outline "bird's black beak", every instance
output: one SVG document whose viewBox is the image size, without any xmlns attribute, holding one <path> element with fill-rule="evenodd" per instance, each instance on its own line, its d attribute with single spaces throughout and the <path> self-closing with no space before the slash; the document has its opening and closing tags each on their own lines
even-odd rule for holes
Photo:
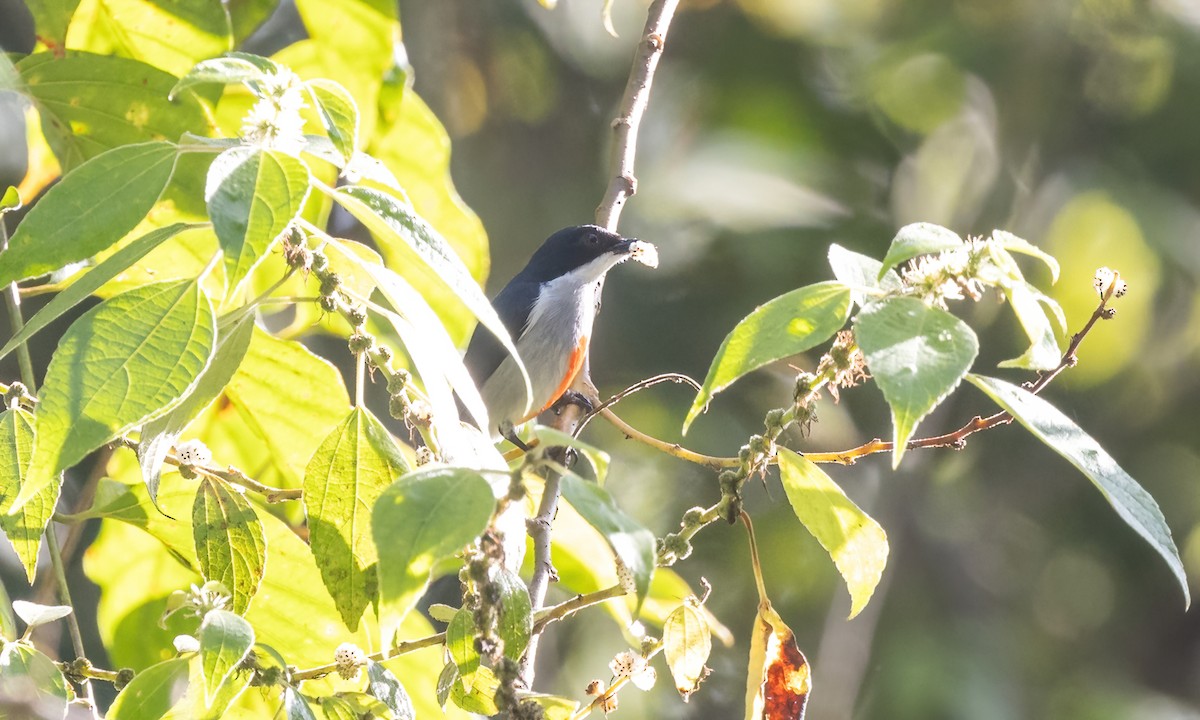
<svg viewBox="0 0 1200 720">
<path fill-rule="evenodd" d="M 634 244 L 638 242 L 637 238 L 623 238 L 622 241 L 613 246 L 610 251 L 615 254 L 627 254 L 633 251 Z"/>
</svg>

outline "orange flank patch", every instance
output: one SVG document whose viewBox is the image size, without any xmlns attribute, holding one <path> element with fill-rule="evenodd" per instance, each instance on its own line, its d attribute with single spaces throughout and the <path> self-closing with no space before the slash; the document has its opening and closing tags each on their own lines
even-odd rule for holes
<svg viewBox="0 0 1200 720">
<path fill-rule="evenodd" d="M 534 416 L 546 411 L 569 389 L 583 366 L 589 339 L 585 336 L 580 338 L 578 345 L 569 356 L 565 376 L 545 405 Z"/>
</svg>

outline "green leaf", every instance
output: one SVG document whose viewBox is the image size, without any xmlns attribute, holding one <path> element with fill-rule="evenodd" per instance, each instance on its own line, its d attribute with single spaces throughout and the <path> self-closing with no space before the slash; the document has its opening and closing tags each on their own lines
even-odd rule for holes
<svg viewBox="0 0 1200 720">
<path fill-rule="evenodd" d="M 211 478 L 204 478 L 194 504 L 192 518 L 196 552 L 201 571 L 206 580 L 215 580 L 229 588 L 232 595 L 232 606 L 235 613 L 244 614 L 263 578 L 267 550 L 262 524 L 250 503 L 242 494 L 228 487 L 225 482 Z"/>
<path fill-rule="evenodd" d="M 72 606 L 60 605 L 50 606 L 22 600 L 13 601 L 13 610 L 30 629 L 57 621 L 71 614 Z"/>
<path fill-rule="evenodd" d="M 457 679 L 469 690 L 473 688 L 475 674 L 480 667 L 481 659 L 480 654 L 475 647 L 476 630 L 474 620 L 474 612 L 466 608 L 460 608 L 447 626 L 445 646 L 453 663 L 457 668 Z"/>
<path fill-rule="evenodd" d="M 252 81 L 261 81 L 267 73 L 277 69 L 274 63 L 264 58 L 258 58 L 261 62 L 255 62 L 239 54 L 205 60 L 193 66 L 175 85 L 170 92 L 170 96 L 173 100 L 182 90 L 201 84 L 246 84 Z M 270 63 L 271 71 L 263 67 L 263 62 Z"/>
<path fill-rule="evenodd" d="M 227 682 L 254 645 L 254 631 L 248 622 L 240 616 L 224 610 L 216 609 L 206 613 L 199 629 L 200 658 L 204 684 L 206 703 L 211 704 L 222 686 Z"/>
<path fill-rule="evenodd" d="M 247 277 L 264 258 L 272 246 L 298 215 L 309 192 L 310 177 L 308 168 L 300 159 L 278 151 L 249 147 L 239 147 L 225 151 L 213 161 L 208 174 L 205 196 L 213 226 L 225 256 L 225 268 L 230 297 L 236 297 Z"/>
<path fill-rule="evenodd" d="M 323 79 L 315 79 L 305 83 L 319 112 L 322 124 L 330 140 L 343 159 L 342 165 L 348 164 L 354 156 L 358 145 L 359 121 L 359 111 L 353 98 L 345 88 L 335 81 Z"/>
<path fill-rule="evenodd" d="M 691 598 L 670 614 L 665 622 L 662 633 L 663 648 L 668 667 L 676 684 L 676 689 L 686 702 L 707 674 L 705 666 L 712 649 L 711 632 L 707 621 L 695 605 L 695 599 Z"/>
<path fill-rule="evenodd" d="M 175 703 L 183 697 L 186 690 L 189 672 L 189 661 L 185 658 L 174 658 L 150 667 L 136 674 L 132 681 L 118 694 L 107 714 L 108 720 L 156 720 L 167 715 Z"/>
<path fill-rule="evenodd" d="M 967 379 L 994 400 L 1036 437 L 1067 460 L 1091 480 L 1121 519 L 1142 537 L 1161 556 L 1176 578 L 1183 592 L 1186 607 L 1190 605 L 1190 595 L 1185 570 L 1169 528 L 1157 503 L 1100 445 L 1053 405 L 1024 389 L 994 378 L 969 373 Z"/>
<path fill-rule="evenodd" d="M 364 610 L 378 596 L 377 555 L 370 527 L 370 511 L 384 490 L 410 468 L 388 431 L 370 411 L 360 406 L 353 409 L 342 424 L 324 440 L 313 455 L 304 477 L 304 503 L 310 531 L 310 543 L 325 585 L 348 628 L 356 630 Z"/>
<path fill-rule="evenodd" d="M 42 537 L 56 506 L 60 491 L 60 484 L 54 481 L 46 485 L 18 510 L 9 515 L 12 503 L 27 476 L 35 435 L 32 415 L 23 409 L 13 408 L 0 414 L 0 527 L 12 545 L 26 572 L 28 581 L 32 584 L 36 576 L 38 554 Z"/>
<path fill-rule="evenodd" d="M 351 186 L 337 189 L 333 198 L 371 231 L 386 248 L 394 252 L 402 248 L 407 252 L 400 252 L 409 262 L 416 258 L 477 317 L 481 323 L 491 331 L 517 361 L 528 389 L 529 380 L 512 340 L 502 322 L 468 269 L 443 237 L 408 205 L 397 198 L 367 187 Z"/>
<path fill-rule="evenodd" d="M 18 189 L 9 185 L 2 197 L 0 197 L 0 216 L 7 213 L 21 209 L 23 205 Z"/>
<path fill-rule="evenodd" d="M 647 594 L 655 568 L 655 536 L 623 512 L 617 505 L 609 493 L 598 485 L 572 475 L 565 475 L 562 479 L 562 495 L 586 521 L 603 535 L 619 561 L 631 573 L 636 591 L 636 601 L 634 613 L 636 617 Z"/>
<path fill-rule="evenodd" d="M 70 47 L 137 59 L 176 75 L 184 74 L 196 61 L 212 57 L 238 45 L 269 16 L 275 5 L 268 0 L 241 0 L 237 2 L 215 4 L 206 0 L 174 0 L 167 4 L 154 0 L 83 0 L 70 27 L 67 40 Z"/>
<path fill-rule="evenodd" d="M 389 710 L 384 704 L 374 697 L 364 692 L 348 691 L 343 691 L 329 698 L 322 698 L 323 708 L 325 699 L 336 699 L 342 702 L 341 710 L 347 708 L 353 713 L 353 717 L 346 720 L 356 720 L 375 717 L 382 718 L 388 717 Z"/>
<path fill-rule="evenodd" d="M 799 520 L 829 554 L 846 583 L 852 600 L 850 618 L 856 616 L 866 605 L 880 581 L 889 553 L 889 545 L 883 528 L 849 499 L 838 485 L 816 465 L 790 449 L 779 448 L 779 463 L 783 485 L 790 504 Z"/>
<path fill-rule="evenodd" d="M 757 308 L 737 325 L 725 339 L 714 358 L 702 387 L 691 407 L 683 425 L 684 434 L 695 419 L 705 410 L 712 397 L 746 374 L 767 364 L 805 351 L 825 341 L 842 327 L 849 316 L 851 290 L 839 282 L 824 282 L 798 289 L 777 297 Z"/>
<path fill-rule="evenodd" d="M 6 251 L 0 254 L 0 285 L 46 274 L 94 255 L 118 241 L 144 219 L 168 183 L 177 157 L 177 148 L 170 142 L 151 142 L 119 147 L 104 153 L 81 165 L 48 191 L 18 226 Z"/>
<path fill-rule="evenodd" d="M 477 672 L 477 677 L 474 687 L 469 689 L 460 681 L 454 682 L 450 688 L 450 695 L 455 705 L 464 710 L 475 715 L 494 716 L 499 712 L 494 700 L 495 693 L 500 685 L 493 671 L 487 667 L 480 667 Z"/>
<path fill-rule="evenodd" d="M 895 297 L 866 307 L 858 314 L 855 325 L 855 335 L 871 373 L 891 408 L 894 431 L 893 467 L 897 466 L 918 423 L 958 385 L 978 354 L 978 341 L 973 331 L 963 322 L 944 310 L 930 307 L 915 298 Z"/>
<path fill-rule="evenodd" d="M 435 395 L 430 381 L 436 382 L 437 378 L 426 379 L 432 375 L 442 375 L 447 383 L 457 394 L 480 427 L 489 427 L 486 407 L 452 340 L 428 302 L 401 276 L 383 265 L 363 261 L 362 266 L 374 280 L 380 292 L 412 329 L 412 333 L 402 333 L 403 326 L 396 327 L 430 395 Z M 447 390 L 438 403 L 435 397 L 430 398 L 434 407 L 435 419 L 439 415 L 457 418 L 457 406 Z"/>
<path fill-rule="evenodd" d="M 1024 254 L 1035 258 L 1044 263 L 1050 271 L 1052 283 L 1057 282 L 1060 272 L 1060 267 L 1056 259 L 1051 255 L 1023 239 L 1003 230 L 994 230 L 991 237 L 997 243 L 1007 251 Z"/>
<path fill-rule="evenodd" d="M 26 4 L 33 16 L 35 31 L 39 40 L 53 50 L 60 50 L 64 48 L 69 24 L 81 0 L 32 0 Z"/>
<path fill-rule="evenodd" d="M 323 714 L 326 720 L 359 720 L 360 716 L 352 704 L 342 698 L 335 696 L 325 696 L 320 699 L 320 706 Z"/>
<path fill-rule="evenodd" d="M 514 661 L 519 661 L 529 642 L 532 633 L 533 619 L 532 605 L 527 586 L 516 573 L 502 567 L 498 571 L 494 580 L 500 590 L 498 629 L 498 634 L 504 642 L 504 655 Z"/>
<path fill-rule="evenodd" d="M 386 490 L 375 504 L 372 515 L 373 538 L 379 554 L 380 620 L 383 642 L 390 643 L 397 628 L 427 587 L 434 564 L 472 542 L 486 527 L 496 505 L 490 484 L 476 471 L 458 468 L 438 467 L 415 471 L 401 478 Z"/>
<path fill-rule="evenodd" d="M 112 148 L 157 140 L 177 140 L 186 132 L 209 134 L 204 112 L 194 97 L 188 94 L 173 102 L 166 99 L 176 80 L 174 76 L 136 60 L 69 50 L 63 58 L 47 51 L 23 58 L 16 66 L 24 83 L 22 90 L 34 100 L 41 116 L 43 132 L 65 171 Z"/>
<path fill-rule="evenodd" d="M 80 521 L 93 518 L 111 518 L 133 526 L 155 538 L 170 550 L 179 562 L 190 568 L 199 568 L 195 550 L 195 537 L 189 522 L 185 521 L 197 495 L 198 483 L 188 483 L 185 488 L 175 484 L 165 498 L 160 494 L 158 500 L 163 503 L 161 512 L 157 507 L 143 484 L 131 485 L 105 478 L 99 483 L 95 505 L 85 512 L 69 516 L 73 520 Z M 124 472 L 123 465 L 127 464 L 131 475 L 136 473 L 138 467 L 132 462 L 122 463 L 114 459 L 109 465 L 109 472 L 119 476 Z"/>
<path fill-rule="evenodd" d="M 486 233 L 478 217 L 463 201 L 455 190 L 449 173 L 451 144 L 447 133 L 434 113 L 411 88 L 405 88 L 402 81 L 395 90 L 403 96 L 379 105 L 379 128 L 371 137 L 368 151 L 392 172 L 416 211 L 445 238 L 476 280 L 482 283 L 488 272 L 490 258 Z M 474 325 L 470 312 L 454 300 L 452 292 L 438 279 L 413 277 L 406 271 L 410 281 L 437 311 L 452 338 L 460 345 L 466 342 Z M 389 267 L 399 268 L 404 255 L 400 248 L 385 246 L 381 248 Z M 359 107 L 367 108 L 360 97 Z M 364 138 L 370 134 L 364 129 Z"/>
<path fill-rule="evenodd" d="M 444 665 L 442 670 L 438 678 L 436 689 L 436 700 L 443 710 L 455 685 L 459 683 L 459 677 L 458 668 L 453 660 Z"/>
<path fill-rule="evenodd" d="M 532 430 L 533 435 L 540 443 L 544 443 L 546 447 L 570 447 L 578 451 L 591 465 L 595 474 L 597 484 L 603 486 L 607 476 L 608 469 L 611 463 L 611 457 L 608 453 L 573 436 L 553 428 L 535 424 Z"/>
<path fill-rule="evenodd" d="M 11 605 L 11 600 L 7 591 L 1 583 L 0 585 L 0 647 L 5 642 L 11 641 L 17 639 L 16 620 Z"/>
<path fill-rule="evenodd" d="M 382 665 L 374 661 L 368 660 L 367 664 L 368 692 L 386 705 L 391 712 L 393 720 L 414 720 L 415 714 L 412 702 L 405 689 L 397 678 Z"/>
<path fill-rule="evenodd" d="M 285 720 L 317 720 L 317 719 L 306 699 L 300 692 L 291 687 L 284 688 L 284 700 L 283 707 Z"/>
<path fill-rule="evenodd" d="M 9 699 L 27 699 L 30 707 L 37 708 L 37 714 L 30 717 L 43 718 L 66 718 L 70 695 L 65 678 L 55 663 L 39 651 L 23 643 L 4 643 L 0 649 L 0 696 Z"/>
<path fill-rule="evenodd" d="M 883 261 L 878 277 L 882 279 L 886 272 L 917 256 L 951 250 L 962 246 L 963 241 L 956 233 L 943 227 L 930 223 L 921 222 L 903 226 L 894 238 Z"/>
<path fill-rule="evenodd" d="M 201 226 L 194 224 L 177 223 L 148 232 L 125 246 L 96 266 L 51 299 L 25 324 L 21 331 L 12 337 L 0 351 L 0 357 L 3 357 L 59 317 L 98 290 L 107 282 L 131 266 L 159 245 L 183 231 Z"/>
<path fill-rule="evenodd" d="M 1008 285 L 1003 289 L 1013 311 L 1031 342 L 1030 347 L 1019 357 L 999 363 L 999 367 L 1013 367 L 1034 370 L 1051 370 L 1059 364 L 1061 353 L 1055 332 L 1046 313 L 1038 299 L 1026 283 L 1016 282 Z"/>
<path fill-rule="evenodd" d="M 282 472 L 288 487 L 299 487 L 313 451 L 351 409 L 341 373 L 327 361 L 314 354 L 298 342 L 281 340 L 256 328 L 247 354 L 226 390 L 226 395 L 266 447 Z M 279 388 L 287 388 L 287 394 L 281 394 Z"/>
<path fill-rule="evenodd" d="M 13 505 L 17 508 L 57 477 L 58 473 L 83 459 L 87 454 L 126 431 L 172 408 L 187 392 L 207 364 L 213 351 L 215 322 L 211 305 L 200 291 L 197 280 L 153 284 L 108 299 L 83 315 L 65 332 L 50 363 L 35 416 L 37 437 L 29 476 Z"/>
<path fill-rule="evenodd" d="M 236 372 L 248 350 L 255 325 L 254 314 L 250 313 L 241 318 L 230 327 L 220 327 L 216 349 L 211 360 L 191 390 L 179 404 L 167 413 L 146 423 L 142 429 L 137 451 L 143 478 L 151 499 L 155 501 L 165 458 L 189 423 L 219 396 Z"/>
<path fill-rule="evenodd" d="M 836 279 L 851 290 L 851 301 L 860 306 L 871 300 L 872 291 L 880 291 L 884 293 L 894 293 L 902 289 L 902 282 L 898 274 L 893 270 L 883 271 L 881 261 L 844 248 L 836 244 L 832 244 L 828 252 L 828 259 Z"/>
</svg>

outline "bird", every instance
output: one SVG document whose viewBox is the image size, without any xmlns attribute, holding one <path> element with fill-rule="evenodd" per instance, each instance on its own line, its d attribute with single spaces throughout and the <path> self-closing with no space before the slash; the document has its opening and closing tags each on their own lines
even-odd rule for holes
<svg viewBox="0 0 1200 720">
<path fill-rule="evenodd" d="M 585 363 L 602 281 L 609 270 L 631 257 L 651 255 L 654 246 L 593 225 L 579 225 L 560 229 L 549 236 L 525 265 L 492 300 L 496 312 L 512 338 L 529 375 L 532 398 L 527 395 L 525 383 L 514 359 L 490 331 L 481 326 L 475 329 L 464 357 L 465 366 L 478 387 L 489 418 L 490 428 L 479 428 L 498 441 L 501 437 L 526 450 L 513 429 L 554 406 L 562 398 L 590 409 L 590 401 L 570 389 Z"/>
</svg>

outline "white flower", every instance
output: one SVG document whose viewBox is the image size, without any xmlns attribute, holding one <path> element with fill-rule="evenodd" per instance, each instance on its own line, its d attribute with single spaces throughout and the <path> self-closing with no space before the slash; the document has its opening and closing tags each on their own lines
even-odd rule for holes
<svg viewBox="0 0 1200 720">
<path fill-rule="evenodd" d="M 303 85 L 298 77 L 289 70 L 283 69 L 262 79 L 260 98 L 244 116 L 240 135 L 245 143 L 296 155 L 301 151 L 305 144 L 303 130 L 305 122 L 300 112 L 304 107 Z"/>
<path fill-rule="evenodd" d="M 211 452 L 203 442 L 193 439 L 184 442 L 177 445 L 176 450 L 178 458 L 181 464 L 189 466 L 204 466 L 210 464 L 212 460 L 212 456 Z"/>
<path fill-rule="evenodd" d="M 286 112 L 297 112 L 304 107 L 303 96 L 303 84 L 299 77 L 289 69 L 280 67 L 277 72 L 268 74 L 261 80 L 262 92 L 263 97 L 274 101 L 275 106 Z"/>
<path fill-rule="evenodd" d="M 644 691 L 650 690 L 654 685 L 657 677 L 656 670 L 650 666 L 645 658 L 631 650 L 627 650 L 617 654 L 609 664 L 610 669 L 613 673 L 615 678 L 628 677 L 635 686 Z"/>
<path fill-rule="evenodd" d="M 357 678 L 361 667 L 366 664 L 366 655 L 362 649 L 351 643 L 343 643 L 335 651 L 334 656 L 337 673 L 344 679 L 351 680 Z"/>
</svg>

